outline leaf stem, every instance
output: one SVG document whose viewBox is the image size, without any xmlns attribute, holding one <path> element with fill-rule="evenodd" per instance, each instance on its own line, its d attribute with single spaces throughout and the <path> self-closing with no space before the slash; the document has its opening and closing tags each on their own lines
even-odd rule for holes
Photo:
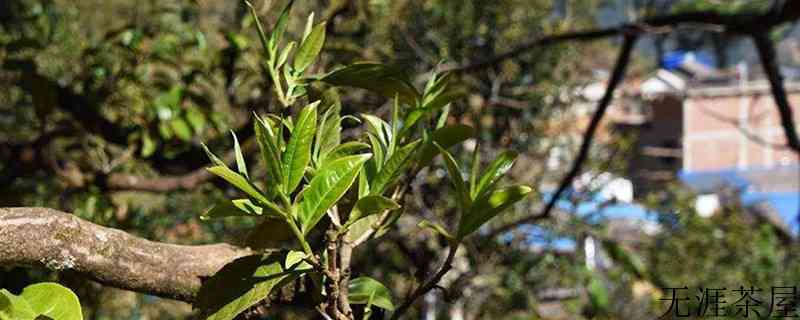
<svg viewBox="0 0 800 320">
<path fill-rule="evenodd" d="M 292 217 L 286 217 L 287 222 L 295 236 L 300 243 L 304 251 L 309 257 L 313 257 L 313 253 L 310 246 L 306 240 L 302 232 L 298 227 L 296 223 Z"/>
</svg>

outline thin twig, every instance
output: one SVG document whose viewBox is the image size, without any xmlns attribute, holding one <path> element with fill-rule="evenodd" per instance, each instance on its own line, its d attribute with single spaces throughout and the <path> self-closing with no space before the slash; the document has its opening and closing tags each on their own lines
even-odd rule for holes
<svg viewBox="0 0 800 320">
<path fill-rule="evenodd" d="M 599 102 L 598 106 L 584 135 L 583 141 L 580 147 L 579 152 L 570 170 L 567 174 L 561 181 L 556 191 L 549 200 L 544 208 L 539 214 L 522 218 L 492 231 L 490 235 L 495 235 L 503 233 L 519 225 L 530 223 L 549 217 L 551 212 L 562 195 L 569 187 L 573 180 L 580 172 L 584 163 L 589 156 L 589 152 L 597 130 L 613 98 L 615 90 L 622 81 L 637 39 L 636 34 L 627 34 L 625 38 L 615 66 L 604 95 Z"/>
<path fill-rule="evenodd" d="M 436 287 L 441 279 L 452 267 L 452 262 L 455 256 L 458 246 L 456 243 L 452 243 L 449 248 L 448 254 L 444 262 L 435 275 L 418 288 L 396 309 L 391 318 L 393 320 L 399 319 L 410 307 L 416 300 Z"/>
</svg>

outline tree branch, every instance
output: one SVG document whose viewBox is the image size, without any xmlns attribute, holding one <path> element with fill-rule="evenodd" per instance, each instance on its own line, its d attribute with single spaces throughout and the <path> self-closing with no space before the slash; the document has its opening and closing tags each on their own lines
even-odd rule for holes
<svg viewBox="0 0 800 320">
<path fill-rule="evenodd" d="M 691 12 L 645 18 L 639 22 L 601 29 L 567 33 L 536 38 L 522 44 L 506 52 L 484 60 L 460 66 L 445 67 L 443 71 L 460 72 L 471 72 L 496 65 L 505 60 L 510 59 L 537 48 L 568 41 L 593 41 L 625 33 L 633 29 L 643 32 L 663 32 L 679 25 L 711 25 L 724 27 L 725 32 L 740 34 L 750 34 L 757 30 L 762 33 L 774 26 L 800 18 L 800 4 L 796 1 L 785 1 L 782 8 L 759 15 L 745 13 L 741 14 L 722 14 L 712 11 L 705 11 Z"/>
<path fill-rule="evenodd" d="M 596 132 L 613 98 L 616 87 L 624 80 L 625 71 L 630 61 L 631 55 L 636 43 L 637 36 L 633 34 L 627 34 L 625 38 L 615 66 L 604 95 L 600 101 L 596 110 L 585 133 L 577 156 L 570 170 L 567 174 L 561 181 L 558 187 L 541 212 L 536 215 L 524 217 L 495 229 L 491 233 L 492 236 L 500 234 L 520 225 L 534 222 L 549 217 L 551 212 L 562 195 L 569 187 L 573 180 L 580 172 L 584 163 L 588 157 L 591 146 Z"/>
<path fill-rule="evenodd" d="M 783 79 L 778 66 L 774 47 L 772 42 L 765 33 L 753 33 L 752 36 L 758 52 L 761 63 L 771 87 L 772 94 L 780 115 L 781 126 L 783 127 L 788 146 L 795 152 L 800 152 L 800 142 L 794 124 L 793 112 L 784 87 Z"/>
<path fill-rule="evenodd" d="M 21 266 L 42 267 L 57 271 L 69 269 L 106 285 L 115 287 L 183 301 L 192 302 L 200 288 L 202 278 L 209 277 L 230 261 L 252 253 L 249 249 L 240 248 L 225 244 L 201 245 L 178 245 L 154 242 L 118 230 L 97 225 L 80 219 L 70 214 L 47 208 L 0 208 L 0 262 L 2 266 Z"/>
<path fill-rule="evenodd" d="M 398 307 L 396 309 L 392 315 L 391 319 L 394 320 L 399 319 L 411 306 L 416 300 L 436 287 L 441 279 L 452 267 L 452 262 L 455 256 L 458 246 L 457 244 L 451 244 L 445 261 L 435 275 L 418 288 Z"/>
</svg>

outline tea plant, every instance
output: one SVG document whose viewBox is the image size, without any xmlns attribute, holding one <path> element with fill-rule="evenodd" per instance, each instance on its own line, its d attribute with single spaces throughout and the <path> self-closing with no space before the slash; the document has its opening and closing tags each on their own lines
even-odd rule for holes
<svg viewBox="0 0 800 320">
<path fill-rule="evenodd" d="M 202 219 L 249 215 L 261 220 L 248 244 L 251 248 L 268 248 L 270 244 L 294 241 L 296 248 L 286 251 L 266 250 L 261 254 L 241 258 L 227 265 L 203 285 L 196 305 L 208 319 L 232 319 L 287 284 L 303 283 L 318 313 L 327 319 L 356 319 L 351 305 L 363 305 L 363 319 L 369 318 L 374 307 L 392 312 L 392 318 L 399 318 L 416 299 L 432 289 L 449 269 L 459 244 L 491 219 L 526 196 L 532 190 L 526 186 L 499 187 L 498 182 L 511 167 L 516 156 L 514 152 L 504 152 L 485 168 L 480 168 L 477 147 L 468 177 L 447 149 L 472 137 L 475 131 L 466 125 L 446 125 L 450 103 L 459 97 L 460 91 L 452 85 L 450 74 L 433 74 L 422 91 L 418 90 L 401 69 L 377 63 L 356 63 L 322 75 L 306 75 L 325 43 L 325 22 L 314 24 L 314 14 L 310 16 L 301 40 L 283 45 L 290 4 L 283 11 L 269 34 L 265 32 L 253 10 L 264 54 L 264 66 L 282 109 L 275 114 L 257 115 L 254 128 L 264 170 L 262 175 L 249 168 L 239 142 L 234 133 L 235 169 L 206 149 L 213 164 L 208 170 L 240 190 L 245 196 L 218 204 L 203 214 Z M 386 233 L 404 212 L 403 199 L 412 178 L 432 163 L 437 154 L 442 156 L 458 201 L 458 224 L 453 229 L 434 221 L 423 221 L 419 226 L 432 230 L 448 240 L 449 250 L 443 264 L 433 276 L 426 280 L 404 301 L 396 305 L 389 288 L 367 276 L 351 278 L 352 252 L 361 245 Z M 342 115 L 342 106 L 331 88 L 319 94 L 312 85 L 335 87 L 355 87 L 370 90 L 394 100 L 391 116 L 387 121 L 373 114 Z M 345 120 L 355 121 L 361 125 L 356 139 L 343 139 L 342 124 Z M 303 106 L 295 115 L 290 112 L 297 106 Z"/>
</svg>

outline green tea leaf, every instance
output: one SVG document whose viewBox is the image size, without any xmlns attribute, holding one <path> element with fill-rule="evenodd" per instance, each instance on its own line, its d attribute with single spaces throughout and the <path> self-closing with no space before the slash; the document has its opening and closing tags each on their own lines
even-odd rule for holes
<svg viewBox="0 0 800 320">
<path fill-rule="evenodd" d="M 292 268 L 285 268 L 284 263 L 286 259 L 284 254 L 273 253 L 268 255 L 253 255 L 239 258 L 228 264 L 210 278 L 204 282 L 198 294 L 195 306 L 199 309 L 204 319 L 211 320 L 231 320 L 244 311 L 269 296 L 272 291 L 285 285 L 311 270 L 303 265 L 297 265 Z"/>
<path fill-rule="evenodd" d="M 192 137 L 192 133 L 191 129 L 187 123 L 183 118 L 177 117 L 169 121 L 169 125 L 175 135 L 180 139 L 184 141 L 189 141 Z"/>
<path fill-rule="evenodd" d="M 459 206 L 462 211 L 471 206 L 471 199 L 460 169 L 455 160 L 449 152 L 434 142 L 434 144 L 439 150 L 442 156 L 452 183 L 457 194 L 457 199 L 459 202 Z"/>
<path fill-rule="evenodd" d="M 496 157 L 494 161 L 485 169 L 483 174 L 480 179 L 470 193 L 471 197 L 474 199 L 481 197 L 485 192 L 489 191 L 492 187 L 512 166 L 514 161 L 517 156 L 517 153 L 513 151 L 505 151 Z"/>
<path fill-rule="evenodd" d="M 312 143 L 316 129 L 316 120 L 317 116 L 316 107 L 319 103 L 318 101 L 308 105 L 301 111 L 297 121 L 294 125 L 291 137 L 282 158 L 283 159 L 282 168 L 284 193 L 289 194 L 293 192 L 299 184 L 303 177 L 310 160 Z"/>
<path fill-rule="evenodd" d="M 324 113 L 317 132 L 317 141 L 315 145 L 315 152 L 317 163 L 328 153 L 333 149 L 340 145 L 341 141 L 341 114 L 340 116 L 341 106 L 339 103 L 334 103 Z"/>
<path fill-rule="evenodd" d="M 430 141 L 426 141 L 418 153 L 419 157 L 418 156 L 419 169 L 429 165 L 433 159 L 439 152 L 437 148 L 433 143 L 436 143 L 443 148 L 446 149 L 475 136 L 475 128 L 459 124 L 457 125 L 448 126 L 435 130 L 431 135 Z"/>
<path fill-rule="evenodd" d="M 261 192 L 244 177 L 223 166 L 215 166 L 207 169 L 208 171 L 220 177 L 229 183 L 247 194 L 261 203 L 266 204 L 271 203 Z"/>
<path fill-rule="evenodd" d="M 469 212 L 462 216 L 459 224 L 457 238 L 461 239 L 475 231 L 491 219 L 515 203 L 525 198 L 532 190 L 530 187 L 520 185 L 503 188 L 492 191 L 486 194 L 474 202 Z"/>
<path fill-rule="evenodd" d="M 392 200 L 383 196 L 367 196 L 359 199 L 356 203 L 351 212 L 347 222 L 345 225 L 350 225 L 355 222 L 364 217 L 383 212 L 386 210 L 394 210 L 400 208 L 399 204 Z"/>
<path fill-rule="evenodd" d="M 15 295 L 4 289 L 0 289 L 0 320 L 34 320 L 38 314 L 35 312 L 24 298 Z"/>
<path fill-rule="evenodd" d="M 480 145 L 478 141 L 475 146 L 472 155 L 471 169 L 469 179 L 470 193 L 476 189 L 477 182 L 480 175 L 479 173 L 480 165 Z"/>
<path fill-rule="evenodd" d="M 362 154 L 360 155 L 349 156 L 338 159 L 327 164 L 318 171 L 303 194 L 303 198 L 300 204 L 300 219 L 302 230 L 304 234 L 308 233 L 320 220 L 324 216 L 326 211 L 330 208 L 343 196 L 353 183 L 365 161 L 371 157 L 371 154 Z"/>
<path fill-rule="evenodd" d="M 277 141 L 280 138 L 273 135 L 271 127 L 260 119 L 256 119 L 255 124 L 255 129 L 256 139 L 258 143 L 266 170 L 267 185 L 272 186 L 268 191 L 268 194 L 273 195 L 274 191 L 281 190 L 283 181 L 282 172 L 281 153 Z"/>
<path fill-rule="evenodd" d="M 370 181 L 371 195 L 381 195 L 385 189 L 390 186 L 408 165 L 411 161 L 415 152 L 421 141 L 417 140 L 406 145 L 398 149 L 386 162 L 372 181 Z"/>
<path fill-rule="evenodd" d="M 437 121 L 437 123 L 435 129 L 438 129 L 443 127 L 446 125 L 450 110 L 450 104 L 446 104 L 448 105 L 445 105 Z"/>
<path fill-rule="evenodd" d="M 286 269 L 310 269 L 313 267 L 304 260 L 308 255 L 304 252 L 300 251 L 289 251 L 286 256 L 285 260 L 284 265 Z"/>
<path fill-rule="evenodd" d="M 273 53 L 276 50 L 278 45 L 284 36 L 288 21 L 290 11 L 295 0 L 290 0 L 284 8 L 281 13 L 272 30 L 268 44 Z"/>
<path fill-rule="evenodd" d="M 610 304 L 609 295 L 607 290 L 601 279 L 595 275 L 591 279 L 589 284 L 587 290 L 589 297 L 590 302 L 593 308 L 600 312 L 606 311 Z"/>
<path fill-rule="evenodd" d="M 298 49 L 298 51 L 294 57 L 294 68 L 298 73 L 302 73 L 306 68 L 314 62 L 321 51 L 325 41 L 325 31 L 326 23 L 323 22 L 316 25 L 304 40 Z"/>
<path fill-rule="evenodd" d="M 363 151 L 370 149 L 370 145 L 360 142 L 355 141 L 351 141 L 342 144 L 335 147 L 327 153 L 321 156 L 321 158 L 319 162 L 319 166 L 322 166 L 326 163 L 337 159 L 346 156 L 352 155 L 357 153 Z"/>
<path fill-rule="evenodd" d="M 207 146 L 203 143 L 201 143 L 201 145 L 212 163 L 217 166 L 226 166 L 225 162 L 223 161 L 211 152 Z"/>
<path fill-rule="evenodd" d="M 365 121 L 367 125 L 367 132 L 372 134 L 378 139 L 382 146 L 386 147 L 388 157 L 391 152 L 389 148 L 392 138 L 392 130 L 389 124 L 382 119 L 373 115 L 367 114 L 361 114 L 361 116 Z"/>
<path fill-rule="evenodd" d="M 232 200 L 225 200 L 215 205 L 200 216 L 200 220 L 208 220 L 214 218 L 219 218 L 235 216 L 257 216 L 262 214 L 262 209 L 256 206 L 250 207 L 240 203 L 238 207 Z M 248 198 L 243 200 L 249 200 Z"/>
<path fill-rule="evenodd" d="M 288 59 L 289 55 L 292 51 L 296 45 L 296 41 L 291 41 L 283 50 L 276 64 L 276 67 L 279 68 L 283 66 L 286 62 Z"/>
<path fill-rule="evenodd" d="M 55 320 L 83 320 L 80 302 L 77 296 L 69 289 L 57 283 L 38 283 L 26 287 L 21 293 L 20 298 L 24 299 L 37 316 L 45 316 Z"/>
<path fill-rule="evenodd" d="M 305 41 L 308 37 L 312 31 L 315 14 L 314 12 L 311 12 L 308 17 L 306 23 L 304 31 L 302 37 L 302 41 Z"/>
<path fill-rule="evenodd" d="M 356 87 L 372 91 L 391 99 L 398 95 L 401 101 L 409 105 L 415 105 L 420 98 L 420 95 L 403 69 L 397 67 L 374 63 L 356 63 L 334 71 L 320 78 L 321 81 L 338 86 L 349 86 Z"/>
<path fill-rule="evenodd" d="M 451 240 L 455 239 L 450 232 L 449 232 L 441 225 L 435 222 L 430 221 L 426 220 L 422 220 L 418 225 L 420 227 L 426 228 L 438 233 L 448 239 Z"/>
<path fill-rule="evenodd" d="M 387 310 L 394 310 L 395 307 L 392 301 L 392 295 L 390 290 L 378 281 L 369 277 L 359 277 L 351 280 L 348 289 L 349 294 L 348 298 L 350 303 L 355 304 L 366 304 L 371 301 L 371 304 Z"/>
<path fill-rule="evenodd" d="M 149 157 L 151 155 L 156 151 L 157 147 L 157 145 L 150 135 L 149 131 L 146 130 L 142 132 L 142 139 L 141 156 L 145 158 Z"/>
<path fill-rule="evenodd" d="M 611 259 L 616 263 L 622 266 L 626 271 L 631 273 L 640 278 L 644 277 L 646 273 L 646 267 L 643 261 L 634 253 L 627 250 L 615 241 L 604 239 L 602 242 L 603 247 L 608 253 Z"/>
<path fill-rule="evenodd" d="M 246 178 L 250 179 L 249 178 L 247 169 L 243 154 L 238 140 L 235 133 L 231 130 L 232 135 L 234 140 L 234 149 L 237 168 L 238 172 Z"/>
<path fill-rule="evenodd" d="M 368 172 L 370 177 L 374 176 L 377 172 L 383 166 L 384 158 L 385 146 L 380 142 L 380 138 L 371 132 L 367 132 L 367 137 L 370 142 L 371 148 L 373 152 L 374 156 L 370 162 L 373 164 L 369 168 Z"/>
<path fill-rule="evenodd" d="M 204 114 L 195 108 L 192 108 L 186 111 L 186 119 L 193 129 L 196 134 L 202 132 L 205 127 L 206 123 L 206 119 Z"/>
</svg>

